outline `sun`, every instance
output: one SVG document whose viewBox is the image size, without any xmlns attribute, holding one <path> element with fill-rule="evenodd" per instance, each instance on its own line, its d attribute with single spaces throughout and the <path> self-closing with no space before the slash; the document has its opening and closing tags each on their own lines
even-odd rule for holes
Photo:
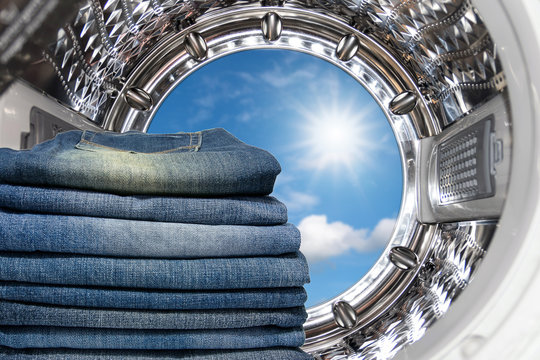
<svg viewBox="0 0 540 360">
<path fill-rule="evenodd" d="M 352 103 L 335 103 L 319 105 L 309 110 L 305 109 L 301 111 L 302 118 L 300 128 L 300 138 L 298 146 L 304 154 L 301 158 L 302 166 L 319 171 L 345 169 L 352 173 L 357 173 L 359 167 L 370 162 L 373 157 L 373 152 L 378 146 L 378 139 L 374 136 L 373 121 L 369 118 L 370 110 L 357 111 Z"/>
</svg>

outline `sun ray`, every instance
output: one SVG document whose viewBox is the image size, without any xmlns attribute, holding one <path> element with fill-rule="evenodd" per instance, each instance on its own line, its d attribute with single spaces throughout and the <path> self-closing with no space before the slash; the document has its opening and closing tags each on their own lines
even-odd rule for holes
<svg viewBox="0 0 540 360">
<path fill-rule="evenodd" d="M 303 154 L 299 159 L 299 165 L 304 168 L 313 170 L 317 173 L 332 171 L 336 173 L 346 171 L 351 180 L 356 179 L 363 168 L 372 166 L 374 152 L 381 148 L 384 139 L 376 139 L 376 125 L 371 118 L 375 115 L 370 107 L 359 110 L 354 101 L 339 100 L 336 95 L 330 101 L 322 102 L 316 101 L 313 108 L 303 106 L 296 108 L 302 119 L 299 123 L 298 130 L 300 137 L 297 146 L 299 153 Z"/>
</svg>

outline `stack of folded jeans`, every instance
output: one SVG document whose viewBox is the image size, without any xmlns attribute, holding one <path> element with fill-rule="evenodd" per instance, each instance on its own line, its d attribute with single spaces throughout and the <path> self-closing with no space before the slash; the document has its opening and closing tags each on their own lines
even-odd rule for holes
<svg viewBox="0 0 540 360">
<path fill-rule="evenodd" d="M 0 357 L 8 359 L 233 359 L 312 359 L 298 348 L 305 341 L 302 325 L 306 318 L 304 285 L 309 279 L 306 260 L 299 251 L 300 233 L 287 220 L 286 207 L 270 195 L 281 166 L 267 151 L 244 144 L 223 129 L 213 129 L 200 132 L 157 135 L 130 132 L 122 134 L 70 131 L 26 151 L 0 149 Z"/>
</svg>

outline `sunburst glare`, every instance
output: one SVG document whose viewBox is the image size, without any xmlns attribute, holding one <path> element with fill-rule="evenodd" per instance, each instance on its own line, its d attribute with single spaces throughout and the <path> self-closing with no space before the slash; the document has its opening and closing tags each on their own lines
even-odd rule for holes
<svg viewBox="0 0 540 360">
<path fill-rule="evenodd" d="M 302 167 L 320 172 L 329 170 L 338 171 L 346 170 L 351 175 L 357 175 L 362 165 L 369 165 L 373 156 L 373 151 L 379 147 L 384 139 L 377 139 L 374 135 L 374 122 L 370 120 L 370 109 L 357 109 L 353 100 L 346 101 L 336 99 L 329 104 L 317 102 L 314 107 L 309 109 L 304 107 L 298 110 L 303 119 L 299 123 L 299 130 L 300 138 L 297 144 L 303 155 L 300 161 Z"/>
</svg>

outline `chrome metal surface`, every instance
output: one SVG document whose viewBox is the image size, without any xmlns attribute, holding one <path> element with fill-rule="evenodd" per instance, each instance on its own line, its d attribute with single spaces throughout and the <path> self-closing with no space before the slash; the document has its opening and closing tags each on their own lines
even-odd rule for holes
<svg viewBox="0 0 540 360">
<path fill-rule="evenodd" d="M 226 11 L 227 17 L 218 12 L 200 18 L 199 22 L 186 31 L 196 32 L 208 40 L 207 60 L 202 62 L 194 61 L 184 47 L 184 33 L 172 33 L 162 39 L 148 56 L 140 60 L 124 83 L 124 88 L 137 87 L 147 92 L 155 103 L 151 111 L 143 112 L 134 110 L 118 99 L 113 104 L 103 127 L 114 131 L 146 130 L 160 104 L 171 90 L 187 76 L 207 62 L 238 51 L 255 48 L 286 49 L 301 51 L 323 58 L 346 71 L 368 90 L 384 111 L 396 136 L 401 155 L 404 172 L 404 189 L 401 209 L 388 247 L 365 277 L 361 278 L 353 287 L 334 299 L 308 310 L 308 320 L 305 325 L 307 339 L 305 347 L 311 352 L 338 343 L 342 337 L 356 329 L 343 329 L 336 325 L 333 313 L 333 304 L 339 300 L 347 301 L 355 310 L 358 318 L 358 326 L 363 326 L 373 320 L 395 302 L 414 278 L 415 270 L 405 273 L 391 264 L 388 254 L 395 245 L 408 247 L 418 254 L 420 263 L 429 249 L 431 227 L 417 224 L 416 194 L 418 150 L 419 140 L 426 133 L 426 129 L 434 129 L 434 119 L 427 103 L 421 98 L 413 111 L 406 115 L 394 115 L 389 110 L 390 101 L 398 94 L 411 89 L 420 92 L 413 79 L 400 62 L 380 44 L 347 25 L 332 18 L 298 9 L 253 7 Z M 281 37 L 273 42 L 268 42 L 261 33 L 260 20 L 270 11 L 278 14 L 285 25 Z M 335 50 L 339 42 L 350 33 L 359 39 L 356 55 L 346 62 L 340 60 Z"/>
<path fill-rule="evenodd" d="M 348 302 L 344 301 L 338 301 L 333 305 L 332 309 L 335 321 L 337 325 L 345 329 L 350 329 L 354 327 L 357 322 L 357 318 L 355 310 Z"/>
<path fill-rule="evenodd" d="M 354 34 L 350 34 L 343 37 L 338 44 L 336 49 L 336 53 L 339 60 L 344 61 L 349 61 L 355 55 L 358 50 L 359 46 L 359 42 Z"/>
<path fill-rule="evenodd" d="M 389 359 L 404 346 L 419 339 L 431 323 L 442 316 L 469 281 L 486 250 L 504 202 L 509 175 L 511 152 L 511 136 L 504 76 L 494 44 L 480 16 L 470 0 L 359 0 L 306 0 L 274 1 L 164 0 L 108 1 L 84 0 L 75 17 L 53 23 L 55 41 L 47 47 L 27 36 L 20 56 L 11 58 L 9 66 L 0 66 L 0 85 L 18 76 L 50 95 L 41 97 L 64 104 L 62 113 L 78 127 L 119 131 L 146 130 L 159 106 L 172 89 L 190 74 L 214 59 L 239 51 L 260 48 L 297 50 L 322 58 L 346 71 L 368 90 L 384 111 L 396 135 L 404 172 L 403 201 L 395 228 L 386 250 L 369 272 L 350 289 L 328 302 L 310 309 L 306 326 L 306 349 L 319 359 Z M 474 126 L 487 116 L 494 116 L 488 145 L 479 150 L 487 157 L 493 182 L 493 195 L 482 199 L 472 197 L 460 202 L 440 202 L 439 149 L 458 134 Z M 0 39 L 13 27 L 0 25 Z M 21 24 L 30 33 L 32 22 L 24 20 Z M 44 36 L 51 28 L 42 23 Z M 30 64 L 30 71 L 18 71 Z M 477 221 L 486 218 L 495 220 L 490 222 Z"/>
<path fill-rule="evenodd" d="M 148 93 L 141 89 L 136 87 L 132 87 L 127 89 L 124 95 L 124 99 L 128 105 L 134 109 L 142 111 L 146 111 L 151 109 L 152 105 L 152 99 Z"/>
<path fill-rule="evenodd" d="M 263 35 L 268 41 L 274 41 L 278 39 L 281 35 L 283 27 L 282 21 L 278 14 L 274 13 L 275 12 L 270 12 L 264 16 L 261 22 L 261 27 Z"/>
<path fill-rule="evenodd" d="M 32 36 L 35 31 L 41 27 L 42 23 L 50 13 L 58 4 L 58 0 L 43 1 L 37 0 L 32 0 L 27 3 L 20 11 L 14 3 L 8 5 L 12 8 L 2 12 L 7 19 L 3 20 L 10 25 L 0 34 L 0 64 L 7 64 L 13 57 L 19 53 L 23 45 L 28 41 L 28 37 Z"/>
<path fill-rule="evenodd" d="M 437 157 L 438 188 L 440 205 L 466 201 L 494 196 L 494 177 L 492 171 L 494 167 L 493 159 L 494 135 L 492 131 L 492 115 L 470 126 L 438 145 L 436 149 Z"/>
<path fill-rule="evenodd" d="M 350 358 L 355 359 L 390 359 L 400 351 L 403 347 L 420 339 L 431 324 L 447 312 L 451 304 L 460 294 L 471 280 L 471 276 L 482 261 L 496 227 L 496 222 L 480 222 L 447 223 L 437 226 L 437 230 L 431 233 L 433 244 L 416 278 L 404 292 L 398 301 L 393 304 L 375 321 L 363 327 L 356 332 L 343 337 L 342 342 L 315 354 L 317 359 L 334 360 Z"/>
<path fill-rule="evenodd" d="M 342 0 L 291 0 L 285 3 L 266 1 L 263 5 L 278 5 L 282 8 L 309 8 L 311 13 L 324 13 L 336 20 L 361 30 L 372 39 L 386 44 L 396 58 L 403 59 L 404 65 L 421 88 L 423 96 L 429 101 L 439 121 L 433 129 L 427 129 L 426 135 L 432 135 L 496 95 L 505 88 L 505 81 L 494 44 L 477 11 L 469 0 L 424 0 L 412 1 L 364 0 L 357 2 Z M 29 54 L 35 63 L 45 58 L 49 65 L 49 71 L 41 71 L 25 78 L 75 110 L 101 124 L 105 115 L 101 108 L 111 101 L 111 85 L 118 79 L 128 76 L 140 58 L 150 51 L 155 43 L 172 32 L 184 30 L 200 21 L 204 16 L 213 15 L 225 9 L 243 8 L 260 5 L 254 1 L 231 1 L 203 0 L 198 2 L 178 0 L 129 1 L 109 0 L 103 6 L 96 0 L 87 0 L 81 7 L 76 18 L 61 30 L 59 24 L 54 32 L 58 40 L 40 56 Z M 57 75 L 56 80 L 50 77 L 51 70 Z M 202 53 L 196 52 L 198 59 Z"/>
<path fill-rule="evenodd" d="M 357 79 L 370 92 L 387 114 L 398 127 L 405 122 L 412 122 L 414 128 L 399 130 L 408 132 L 407 139 L 424 136 L 435 131 L 437 125 L 428 102 L 420 99 L 417 108 L 401 120 L 387 110 L 390 100 L 403 91 L 412 89 L 420 92 L 414 80 L 401 63 L 385 48 L 365 35 L 348 26 L 329 17 L 297 9 L 252 7 L 254 8 L 231 9 L 222 13 L 215 11 L 212 16 L 202 16 L 198 23 L 189 28 L 189 33 L 196 32 L 208 40 L 207 60 L 211 61 L 231 53 L 255 48 L 286 49 L 305 52 L 324 59 L 343 69 Z M 145 58 L 141 59 L 124 83 L 124 88 L 135 87 L 142 89 L 150 95 L 155 105 L 154 110 L 144 113 L 133 111 L 117 99 L 105 117 L 104 128 L 117 131 L 126 131 L 131 129 L 146 130 L 156 110 L 167 94 L 188 75 L 207 63 L 194 61 L 185 49 L 184 32 L 167 34 Z M 280 16 L 287 25 L 284 29 L 280 38 L 270 43 L 262 35 L 260 28 L 260 21 L 270 10 Z M 357 51 L 358 55 L 346 62 L 341 61 L 334 52 L 339 40 L 353 32 L 360 41 Z"/>
<path fill-rule="evenodd" d="M 512 140 L 509 103 L 504 96 L 498 96 L 481 106 L 466 117 L 446 129 L 439 135 L 421 140 L 420 145 L 421 161 L 420 159 L 419 195 L 419 221 L 432 223 L 481 219 L 496 219 L 501 215 L 510 178 L 510 169 L 512 158 Z M 467 129 L 474 128 L 476 124 L 487 118 L 491 118 L 491 136 L 487 141 L 490 146 L 481 150 L 479 156 L 485 159 L 487 168 L 483 171 L 490 171 L 484 175 L 493 181 L 492 196 L 480 198 L 472 198 L 467 201 L 448 203 L 441 203 L 440 180 L 440 173 L 438 169 L 439 157 L 438 148 L 443 144 Z M 497 158 L 490 158 L 489 153 L 497 154 Z M 458 157 L 466 157 L 460 152 Z M 473 162 L 470 155 L 468 161 Z M 451 175 L 457 178 L 457 173 Z"/>
<path fill-rule="evenodd" d="M 399 94 L 391 101 L 390 106 L 390 111 L 397 115 L 404 115 L 410 112 L 414 109 L 417 104 L 418 100 L 418 96 L 414 93 L 410 91 L 406 91 Z"/>
<path fill-rule="evenodd" d="M 49 44 L 55 41 L 59 28 L 63 22 L 73 17 L 81 7 L 81 1 L 76 0 L 68 1 L 51 0 L 47 1 L 37 0 L 0 1 L 0 95 L 15 80 L 22 77 L 42 88 L 49 82 L 54 82 L 54 73 L 49 66 L 42 66 L 42 51 L 47 48 Z"/>
<path fill-rule="evenodd" d="M 389 43 L 403 58 L 408 59 L 409 67 L 424 86 L 425 95 L 433 101 L 443 127 L 457 120 L 483 102 L 495 96 L 505 85 L 504 77 L 495 46 L 480 16 L 470 0 L 422 0 L 408 1 L 386 0 L 365 0 L 354 2 L 343 0 L 338 1 L 326 0 L 297 0 L 296 3 L 313 8 L 314 11 L 326 11 L 337 15 L 346 21 L 354 22 L 356 27 L 370 33 L 373 37 Z"/>
<path fill-rule="evenodd" d="M 429 103 L 438 119 L 436 126 L 426 130 L 425 135 L 435 135 L 442 128 L 462 117 L 484 102 L 495 96 L 505 88 L 505 81 L 494 44 L 477 11 L 469 0 L 424 0 L 412 1 L 364 0 L 355 3 L 345 0 L 291 0 L 287 2 L 263 2 L 263 6 L 278 5 L 282 8 L 309 8 L 311 13 L 324 13 L 363 32 L 376 41 L 386 44 L 396 58 L 402 59 L 404 65 L 422 90 L 422 94 Z M 128 76 L 140 58 L 152 50 L 155 43 L 172 32 L 184 30 L 200 21 L 204 16 L 218 13 L 224 9 L 230 9 L 260 6 L 257 2 L 249 0 L 237 1 L 204 0 L 195 2 L 190 0 L 140 0 L 128 2 L 117 0 L 106 1 L 103 5 L 97 0 L 82 0 L 77 16 L 65 26 L 42 24 L 40 34 L 56 36 L 56 42 L 46 49 L 40 41 L 32 49 L 42 49 L 42 54 L 25 51 L 25 60 L 17 59 L 8 78 L 18 74 L 75 110 L 90 118 L 98 125 L 102 124 L 105 114 L 103 110 L 113 99 L 115 93 L 111 90 L 118 79 Z M 40 71 L 18 72 L 23 64 L 39 65 Z M 197 59 L 202 58 L 201 43 L 195 41 L 194 53 Z M 70 17 L 58 20 L 54 11 L 50 18 L 60 25 Z M 24 31 L 32 30 L 32 22 L 22 22 Z M 77 6 L 79 2 L 70 2 L 69 6 L 63 4 L 62 9 Z M 9 30 L 0 28 L 0 36 Z M 350 53 L 345 51 L 342 58 L 346 59 Z"/>
<path fill-rule="evenodd" d="M 318 323 L 306 323 L 306 334 L 308 338 L 304 347 L 307 351 L 315 353 L 324 352 L 326 348 L 338 347 L 342 346 L 343 339 L 362 331 L 365 327 L 390 309 L 400 298 L 418 275 L 419 268 L 406 272 L 401 271 L 392 265 L 388 256 L 390 249 L 394 247 L 391 243 L 387 248 L 383 257 L 385 261 L 379 260 L 371 271 L 354 286 L 343 294 L 339 298 L 351 304 L 355 309 L 357 316 L 357 326 L 351 329 L 340 329 L 323 322 L 323 315 L 327 310 L 324 305 L 310 309 L 310 315 L 318 311 Z M 418 254 L 419 264 L 424 262 L 432 242 L 435 227 L 429 226 L 418 226 L 412 237 L 411 249 Z M 383 279 L 372 278 L 380 274 Z M 378 267 L 384 265 L 384 269 Z"/>
<path fill-rule="evenodd" d="M 208 49 L 207 44 L 205 40 L 199 33 L 195 32 L 191 32 L 186 35 L 185 40 L 185 47 L 188 53 L 196 60 L 201 61 L 205 59 L 207 55 Z"/>
<path fill-rule="evenodd" d="M 391 249 L 389 255 L 390 261 L 397 267 L 402 270 L 407 271 L 412 270 L 418 266 L 418 257 L 413 251 L 408 248 L 402 246 L 398 246 Z"/>
</svg>

